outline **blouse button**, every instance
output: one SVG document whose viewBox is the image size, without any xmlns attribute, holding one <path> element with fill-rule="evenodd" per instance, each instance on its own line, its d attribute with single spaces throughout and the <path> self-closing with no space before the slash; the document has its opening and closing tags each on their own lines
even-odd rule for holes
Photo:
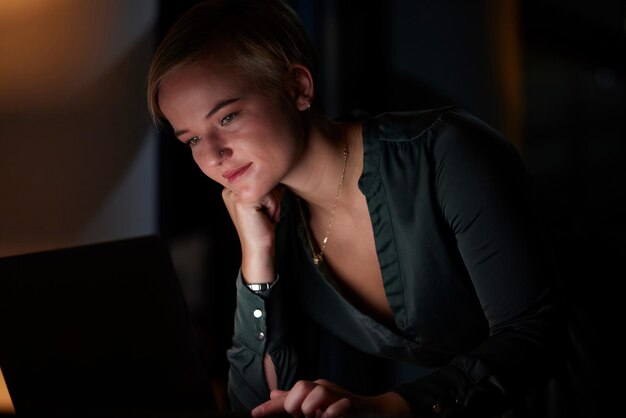
<svg viewBox="0 0 626 418">
<path fill-rule="evenodd" d="M 260 318 L 263 314 L 261 310 L 257 309 L 256 308 L 253 312 L 253 316 L 256 318 Z"/>
<path fill-rule="evenodd" d="M 265 338 L 265 334 L 263 332 L 259 332 L 256 337 L 259 341 L 263 341 Z"/>
</svg>

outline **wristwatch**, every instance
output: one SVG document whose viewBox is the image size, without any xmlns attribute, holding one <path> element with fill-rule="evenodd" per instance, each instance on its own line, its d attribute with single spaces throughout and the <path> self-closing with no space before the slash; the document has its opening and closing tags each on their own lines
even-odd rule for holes
<svg viewBox="0 0 626 418">
<path fill-rule="evenodd" d="M 267 290 L 271 289 L 271 288 L 274 283 L 275 282 L 271 283 L 258 283 L 248 284 L 246 285 L 252 292 L 256 293 L 260 293 Z"/>
</svg>

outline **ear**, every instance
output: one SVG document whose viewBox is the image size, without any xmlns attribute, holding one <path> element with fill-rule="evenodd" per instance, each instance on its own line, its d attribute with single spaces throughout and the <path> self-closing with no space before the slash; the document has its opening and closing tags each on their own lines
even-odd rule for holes
<svg viewBox="0 0 626 418">
<path fill-rule="evenodd" d="M 289 79 L 291 86 L 291 94 L 295 105 L 298 110 L 303 111 L 310 109 L 314 98 L 314 84 L 312 75 L 308 68 L 300 64 L 291 64 L 289 68 Z"/>
</svg>

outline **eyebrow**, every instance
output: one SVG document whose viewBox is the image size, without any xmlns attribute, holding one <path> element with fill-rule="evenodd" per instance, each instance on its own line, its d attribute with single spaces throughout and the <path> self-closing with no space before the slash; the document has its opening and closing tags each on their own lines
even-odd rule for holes
<svg viewBox="0 0 626 418">
<path fill-rule="evenodd" d="M 224 107 L 241 99 L 240 97 L 235 97 L 237 98 L 232 98 L 223 100 L 219 102 L 205 115 L 205 119 L 207 119 L 214 115 L 217 112 Z M 186 129 L 178 130 L 173 133 L 177 137 L 188 132 L 187 128 Z"/>
</svg>

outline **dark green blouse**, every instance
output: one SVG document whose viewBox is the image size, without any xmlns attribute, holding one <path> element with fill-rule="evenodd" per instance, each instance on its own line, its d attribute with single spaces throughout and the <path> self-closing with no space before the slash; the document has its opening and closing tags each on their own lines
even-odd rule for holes
<svg viewBox="0 0 626 418">
<path fill-rule="evenodd" d="M 363 127 L 364 161 L 359 187 L 367 199 L 385 291 L 398 329 L 390 330 L 353 306 L 335 285 L 331 269 L 313 264 L 294 196 L 286 193 L 281 206 L 281 220 L 277 229 L 277 270 L 279 279 L 269 292 L 257 296 L 242 285 L 241 275 L 237 280 L 237 304 L 233 345 L 226 355 L 230 363 L 229 394 L 234 411 L 246 412 L 269 398 L 261 360 L 268 351 L 276 367 L 279 388 L 288 389 L 300 378 L 315 379 L 319 360 L 312 354 L 318 350 L 315 327 L 319 327 L 365 353 L 432 369 L 427 374 L 410 381 L 397 381 L 387 389 L 396 391 L 408 401 L 415 416 L 427 416 L 441 410 L 448 416 L 501 413 L 514 402 L 549 379 L 562 361 L 561 343 L 564 329 L 555 293 L 555 268 L 534 202 L 531 179 L 514 147 L 495 130 L 460 108 L 449 107 L 418 112 L 390 113 L 376 116 L 355 112 Z"/>
</svg>

